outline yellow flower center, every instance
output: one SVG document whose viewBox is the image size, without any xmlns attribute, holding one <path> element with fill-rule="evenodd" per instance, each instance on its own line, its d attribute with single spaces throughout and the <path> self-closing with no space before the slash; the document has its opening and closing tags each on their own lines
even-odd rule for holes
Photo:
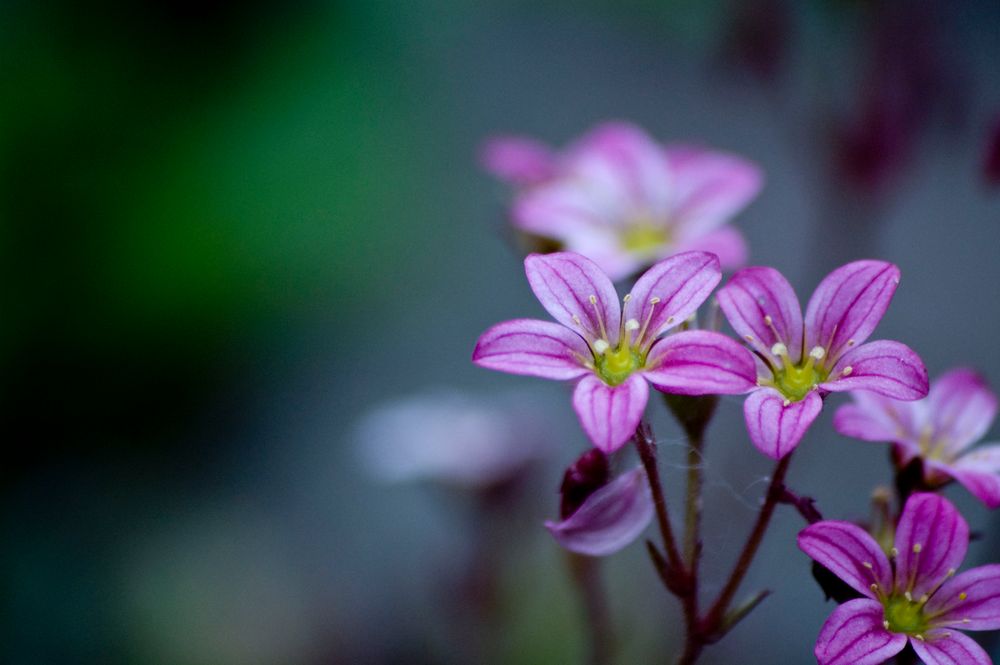
<svg viewBox="0 0 1000 665">
<path fill-rule="evenodd" d="M 670 233 L 664 225 L 655 225 L 645 218 L 641 218 L 640 220 L 626 227 L 621 234 L 621 244 L 626 251 L 636 254 L 644 255 L 653 254 L 662 247 L 670 242 Z"/>
<path fill-rule="evenodd" d="M 781 366 L 773 368 L 773 381 L 761 381 L 765 385 L 770 385 L 777 389 L 786 399 L 792 402 L 801 401 L 817 386 L 826 380 L 829 373 L 823 366 L 822 361 L 825 356 L 825 350 L 821 347 L 814 347 L 802 362 L 797 364 L 793 363 L 784 344 L 778 343 L 772 347 L 772 353 L 780 358 L 782 362 Z"/>
<path fill-rule="evenodd" d="M 892 632 L 910 635 L 922 635 L 926 633 L 928 628 L 928 621 L 923 612 L 924 603 L 909 599 L 903 596 L 894 596 L 884 600 L 884 613 L 886 629 Z"/>
<path fill-rule="evenodd" d="M 618 385 L 625 381 L 633 372 L 644 365 L 644 359 L 637 349 L 631 348 L 628 344 L 626 334 L 617 349 L 608 351 L 597 356 L 595 360 L 595 369 L 604 381 L 610 385 Z"/>
</svg>

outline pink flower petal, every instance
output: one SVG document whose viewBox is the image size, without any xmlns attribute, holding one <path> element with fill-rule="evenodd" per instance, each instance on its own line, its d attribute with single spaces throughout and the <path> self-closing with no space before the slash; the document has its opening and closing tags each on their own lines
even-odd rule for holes
<svg viewBox="0 0 1000 665">
<path fill-rule="evenodd" d="M 774 459 L 779 459 L 790 453 L 798 444 L 813 421 L 822 409 L 822 400 L 815 391 L 810 392 L 803 400 L 785 405 L 785 397 L 772 388 L 762 388 L 750 393 L 744 405 L 744 413 L 746 425 L 752 442 L 764 454 Z"/>
<path fill-rule="evenodd" d="M 737 272 L 717 294 L 719 304 L 734 330 L 760 353 L 768 357 L 774 357 L 771 351 L 773 345 L 780 342 L 786 346 L 791 360 L 797 364 L 801 358 L 802 344 L 802 315 L 798 299 L 791 285 L 777 270 L 767 267 L 750 267 Z M 771 325 L 766 322 L 765 317 L 770 317 Z"/>
<path fill-rule="evenodd" d="M 748 249 L 746 241 L 742 233 L 737 229 L 731 226 L 724 226 L 705 234 L 678 241 L 676 251 L 701 251 L 714 254 L 719 258 L 721 269 L 726 270 L 731 270 L 739 268 L 746 264 L 748 253 Z"/>
<path fill-rule="evenodd" d="M 739 394 L 748 392 L 756 387 L 756 372 L 753 356 L 740 344 L 728 337 L 716 332 L 696 330 L 675 333 L 657 341 L 650 350 L 646 362 L 649 368 L 642 373 L 655 387 L 664 392 L 691 395 L 720 394 Z"/>
<path fill-rule="evenodd" d="M 591 350 L 580 336 L 563 326 L 555 323 L 528 319 L 518 319 L 497 324 L 486 331 L 479 339 L 473 353 L 472 360 L 479 366 L 509 373 L 559 380 L 568 380 L 587 374 L 590 370 L 583 366 L 581 358 L 592 358 Z"/>
<path fill-rule="evenodd" d="M 895 534 L 895 546 L 898 551 L 896 558 L 896 590 L 909 591 L 915 599 L 934 589 L 949 576 L 949 571 L 958 569 L 965 556 L 969 540 L 968 524 L 953 505 L 947 499 L 931 493 L 918 493 L 910 496 L 905 505 Z"/>
<path fill-rule="evenodd" d="M 654 513 L 648 482 L 642 466 L 622 475 L 590 495 L 574 513 L 560 522 L 546 521 L 545 526 L 565 549 L 578 553 L 593 556 L 606 556 L 621 550 L 635 540 L 647 526 Z"/>
<path fill-rule="evenodd" d="M 888 632 L 882 625 L 884 618 L 882 605 L 877 601 L 864 598 L 849 601 L 841 605 L 828 617 L 819 634 L 814 652 L 819 665 L 878 665 L 893 657 L 906 646 L 907 635 Z"/>
<path fill-rule="evenodd" d="M 1000 507 L 1000 445 L 988 445 L 975 448 L 963 455 L 952 464 L 943 470 L 953 477 L 990 508 Z"/>
<path fill-rule="evenodd" d="M 923 640 L 911 639 L 910 642 L 918 656 L 924 665 L 992 665 L 992 661 L 983 648 L 970 637 L 956 631 L 936 631 Z"/>
<path fill-rule="evenodd" d="M 576 387 L 573 397 L 573 405 L 582 427 L 595 446 L 609 454 L 621 448 L 633 435 L 641 419 L 648 401 L 648 384 L 640 374 L 634 374 L 621 384 L 616 386 L 610 386 L 592 374 L 580 380 Z"/>
<path fill-rule="evenodd" d="M 617 344 L 621 313 L 621 307 L 614 287 L 611 281 L 593 261 L 581 255 L 568 252 L 561 252 L 546 255 L 532 254 L 525 259 L 526 275 L 533 291 L 545 309 L 558 321 L 572 330 L 580 333 L 589 341 L 604 338 L 613 346 Z"/>
<path fill-rule="evenodd" d="M 672 175 L 672 201 L 678 234 L 683 239 L 692 238 L 710 232 L 723 224 L 749 204 L 758 194 L 763 184 L 763 173 L 755 164 L 729 154 L 692 147 L 675 147 L 667 148 L 666 153 Z"/>
<path fill-rule="evenodd" d="M 525 191 L 515 202 L 512 211 L 512 219 L 516 227 L 524 231 L 570 243 L 575 242 L 578 236 L 592 234 L 604 227 L 605 237 L 610 238 L 617 246 L 618 240 L 608 227 L 609 212 L 602 209 L 601 202 L 594 192 L 585 182 L 559 180 Z"/>
<path fill-rule="evenodd" d="M 570 174 L 601 185 L 610 191 L 617 191 L 621 199 L 634 209 L 643 210 L 655 217 L 664 216 L 669 210 L 672 175 L 665 155 L 661 147 L 646 132 L 634 125 L 623 122 L 609 122 L 596 127 L 571 148 L 568 160 Z"/>
<path fill-rule="evenodd" d="M 864 391 L 859 391 L 852 394 L 854 402 L 840 407 L 834 415 L 834 427 L 842 435 L 873 442 L 893 442 L 909 438 L 912 431 L 909 413 L 911 402 L 899 402 L 875 393 Z"/>
<path fill-rule="evenodd" d="M 989 428 L 997 413 L 997 398 L 980 375 L 971 369 L 961 368 L 949 371 L 935 380 L 928 396 L 928 410 L 931 415 L 935 434 L 948 442 L 949 452 L 957 453 L 981 438 Z"/>
<path fill-rule="evenodd" d="M 630 293 L 631 297 L 624 307 L 625 321 L 633 319 L 646 328 L 645 339 L 650 339 L 681 323 L 697 310 L 722 278 L 718 258 L 714 255 L 701 252 L 685 252 L 671 257 L 657 263 L 638 279 Z"/>
<path fill-rule="evenodd" d="M 882 340 L 865 344 L 846 352 L 833 367 L 830 374 L 831 380 L 821 384 L 821 388 L 834 392 L 857 390 L 867 390 L 898 400 L 917 400 L 927 395 L 929 382 L 926 368 L 918 355 L 905 345 L 894 341 Z"/>
<path fill-rule="evenodd" d="M 840 521 L 821 521 L 807 527 L 798 535 L 798 545 L 800 549 L 857 591 L 870 598 L 877 598 L 870 585 L 878 584 L 885 594 L 892 591 L 892 569 L 889 561 L 881 548 L 871 535 L 856 525 Z"/>
<path fill-rule="evenodd" d="M 499 136 L 488 139 L 483 146 L 480 153 L 480 161 L 484 168 L 499 178 L 520 185 L 531 185 L 542 181 L 552 176 L 555 170 L 555 156 L 548 146 L 529 138 L 514 136 Z"/>
<path fill-rule="evenodd" d="M 975 568 L 960 574 L 945 583 L 931 598 L 925 606 L 925 612 L 933 617 L 933 624 L 942 627 L 952 627 L 964 630 L 994 630 L 1000 628 L 1000 564 L 993 564 Z"/>
<path fill-rule="evenodd" d="M 842 352 L 847 349 L 852 341 L 859 346 L 867 339 L 883 316 L 899 283 L 900 271 L 895 265 L 880 261 L 865 260 L 849 263 L 835 270 L 821 282 L 808 303 L 805 318 L 807 352 L 818 345 L 826 350 L 828 363 L 837 361 Z"/>
</svg>

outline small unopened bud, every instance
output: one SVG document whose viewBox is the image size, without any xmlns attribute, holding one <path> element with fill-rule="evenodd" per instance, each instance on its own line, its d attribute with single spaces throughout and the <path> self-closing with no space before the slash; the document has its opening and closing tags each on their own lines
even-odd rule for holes
<svg viewBox="0 0 1000 665">
<path fill-rule="evenodd" d="M 606 454 L 596 448 L 592 448 L 579 457 L 575 462 L 566 469 L 560 489 L 560 519 L 565 519 L 572 515 L 584 502 L 591 495 L 610 481 L 610 469 Z"/>
</svg>

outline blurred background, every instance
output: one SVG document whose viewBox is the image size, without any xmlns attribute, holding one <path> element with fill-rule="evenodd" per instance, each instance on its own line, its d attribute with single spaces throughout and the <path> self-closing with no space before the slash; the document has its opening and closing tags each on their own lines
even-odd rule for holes
<svg viewBox="0 0 1000 665">
<path fill-rule="evenodd" d="M 506 190 L 478 169 L 477 146 L 490 133 L 524 133 L 560 146 L 603 119 L 631 119 L 663 141 L 697 142 L 742 154 L 763 166 L 768 181 L 759 199 L 736 221 L 749 238 L 753 262 L 775 265 L 804 297 L 831 268 L 857 257 L 885 258 L 902 266 L 903 283 L 876 336 L 901 339 L 920 352 L 934 376 L 957 364 L 975 366 L 1000 386 L 1000 304 L 1000 5 L 994 1 L 754 0 L 501 1 L 146 1 L 0 3 L 0 239 L 5 307 L 0 326 L 6 454 L 2 469 L 3 662 L 18 664 L 581 663 L 586 639 L 565 559 L 540 524 L 557 513 L 560 471 L 587 447 L 563 386 L 487 372 L 468 362 L 475 339 L 490 324 L 513 317 L 541 316 L 504 225 Z M 521 391 L 535 412 L 537 451 L 501 486 L 470 490 L 385 472 L 366 450 L 379 406 L 414 395 L 469 394 L 490 406 L 493 395 Z M 769 587 L 775 594 L 703 659 L 707 663 L 805 663 L 829 610 L 792 540 L 802 520 L 782 509 L 743 591 Z M 719 581 L 739 549 L 770 466 L 746 441 L 738 399 L 726 399 L 710 434 L 705 578 Z M 790 486 L 816 497 L 826 516 L 865 518 L 870 488 L 888 478 L 887 448 L 839 438 L 826 410 L 791 467 Z M 605 565 L 623 663 L 663 663 L 680 638 L 677 603 L 660 588 L 640 546 L 632 546 Z M 998 559 L 1000 519 L 955 487 L 949 493 L 984 539 L 973 545 L 966 566 Z M 684 447 L 679 431 L 655 399 L 649 411 L 662 441 L 669 484 L 679 481 Z M 414 420 L 413 435 L 433 426 Z"/>
</svg>

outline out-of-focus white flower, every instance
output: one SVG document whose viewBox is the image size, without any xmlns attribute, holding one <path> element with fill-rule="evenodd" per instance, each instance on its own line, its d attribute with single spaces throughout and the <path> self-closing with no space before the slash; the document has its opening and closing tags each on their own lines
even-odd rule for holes
<svg viewBox="0 0 1000 665">
<path fill-rule="evenodd" d="M 529 394 L 521 392 L 486 396 L 469 394 L 452 389 L 440 388 L 380 404 L 363 416 L 356 430 L 357 446 L 363 462 L 372 475 L 386 482 L 430 480 L 470 487 L 486 487 L 509 479 L 532 462 L 544 457 L 554 449 L 554 440 L 546 424 L 546 419 Z"/>
</svg>

